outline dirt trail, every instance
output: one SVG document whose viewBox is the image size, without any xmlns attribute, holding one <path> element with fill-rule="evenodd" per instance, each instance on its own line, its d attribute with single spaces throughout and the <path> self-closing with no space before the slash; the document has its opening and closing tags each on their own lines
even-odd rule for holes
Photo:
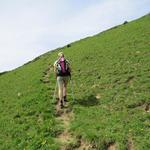
<svg viewBox="0 0 150 150">
<path fill-rule="evenodd" d="M 74 119 L 74 115 L 72 110 L 70 108 L 68 103 L 66 103 L 64 108 L 61 109 L 57 101 L 56 108 L 56 112 L 57 116 L 56 118 L 59 123 L 60 121 L 64 130 L 58 135 L 56 139 L 61 145 L 60 150 L 96 150 L 96 148 L 92 145 L 87 142 L 85 142 L 82 138 L 78 138 L 70 132 L 70 122 Z M 44 83 L 49 84 L 50 80 L 49 81 L 51 69 L 49 66 L 43 73 L 43 75 L 41 81 Z M 128 141 L 127 145 L 127 149 L 129 150 L 133 150 L 134 148 L 132 139 L 130 138 Z M 111 143 L 107 148 L 107 150 L 116 150 L 117 148 L 115 143 Z M 148 112 L 150 112 L 150 104 L 148 103 L 145 107 L 145 111 Z M 102 96 L 98 95 L 95 97 L 98 99 Z M 133 79 L 132 78 L 127 81 L 128 82 L 129 82 Z"/>
<path fill-rule="evenodd" d="M 49 78 L 50 76 L 51 68 L 49 66 L 43 73 L 43 75 L 41 81 L 44 83 L 48 84 L 50 82 Z"/>
<path fill-rule="evenodd" d="M 58 115 L 58 117 L 56 119 L 60 122 L 61 122 L 64 129 L 62 133 L 58 135 L 57 140 L 62 144 L 61 149 L 62 150 L 66 150 L 67 145 L 68 145 L 74 141 L 73 135 L 71 134 L 69 130 L 70 122 L 73 118 L 73 112 L 70 110 L 69 109 L 67 105 L 66 104 L 65 108 L 61 109 L 57 103 L 56 107 L 56 111 Z"/>
<path fill-rule="evenodd" d="M 57 103 L 56 108 L 56 112 L 58 116 L 56 119 L 61 122 L 64 129 L 62 133 L 60 133 L 57 137 L 57 142 L 58 140 L 61 144 L 61 146 L 60 150 L 88 150 L 90 148 L 90 144 L 85 143 L 82 139 L 77 139 L 75 135 L 72 135 L 74 134 L 70 132 L 70 122 L 74 119 L 74 115 L 72 110 L 69 107 L 69 105 L 68 102 L 62 110 Z"/>
<path fill-rule="evenodd" d="M 116 144 L 114 143 L 112 144 L 110 144 L 107 150 L 116 150 Z"/>
<path fill-rule="evenodd" d="M 133 141 L 131 137 L 129 137 L 127 145 L 127 149 L 130 150 L 134 150 L 134 146 Z"/>
<path fill-rule="evenodd" d="M 84 139 L 78 138 L 70 132 L 70 122 L 74 119 L 74 115 L 72 110 L 70 109 L 68 101 L 67 103 L 66 103 L 64 108 L 61 109 L 57 101 L 56 108 L 56 119 L 61 123 L 64 130 L 56 137 L 56 139 L 61 145 L 60 150 L 90 150 L 92 146 L 88 143 L 83 140 Z M 49 66 L 43 73 L 43 76 L 41 80 L 44 83 L 49 84 L 50 80 L 49 81 L 51 69 Z M 93 150 L 95 150 L 96 149 L 91 149 Z"/>
<path fill-rule="evenodd" d="M 91 150 L 91 145 L 85 142 L 86 141 L 81 141 L 80 146 L 76 149 L 74 150 Z M 92 150 L 93 150 L 93 149 L 92 148 Z"/>
</svg>

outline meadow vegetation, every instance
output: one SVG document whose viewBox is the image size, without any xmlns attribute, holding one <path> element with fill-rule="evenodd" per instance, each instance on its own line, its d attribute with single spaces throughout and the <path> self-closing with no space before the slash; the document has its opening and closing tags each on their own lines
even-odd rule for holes
<svg viewBox="0 0 150 150">
<path fill-rule="evenodd" d="M 53 63 L 57 57 L 58 51 L 63 51 L 70 62 L 72 66 L 72 78 L 73 84 L 69 84 L 68 93 L 68 99 L 74 115 L 74 119 L 71 123 L 70 130 L 77 138 L 79 137 L 90 143 L 92 147 L 98 150 L 106 150 L 110 145 L 114 144 L 118 150 L 125 150 L 133 147 L 138 150 L 150 150 L 150 145 L 149 141 L 150 137 L 150 112 L 149 108 L 150 102 L 150 32 L 150 15 L 146 15 L 140 19 L 121 25 L 98 34 L 69 44 L 68 45 L 40 56 L 34 60 L 12 71 L 0 75 L 0 150 L 18 150 L 22 149 L 27 150 L 58 150 L 60 145 L 56 138 L 59 133 L 63 130 L 60 122 L 56 121 L 55 106 L 55 99 L 53 102 L 53 96 L 55 85 L 55 77 L 52 68 Z M 75 98 L 74 102 L 71 93 L 71 86 L 73 86 Z"/>
</svg>

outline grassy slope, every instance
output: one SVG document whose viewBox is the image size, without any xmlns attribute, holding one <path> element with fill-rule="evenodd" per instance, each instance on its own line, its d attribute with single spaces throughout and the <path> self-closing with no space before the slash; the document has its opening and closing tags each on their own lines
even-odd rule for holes
<svg viewBox="0 0 150 150">
<path fill-rule="evenodd" d="M 31 149 L 37 149 L 41 147 L 43 143 L 47 142 L 46 148 L 52 147 L 57 148 L 51 145 L 55 142 L 51 137 L 55 136 L 57 131 L 57 127 L 54 119 L 53 110 L 53 106 L 51 105 L 50 98 L 51 98 L 48 92 L 47 92 L 50 88 L 42 83 L 39 79 L 42 79 L 43 71 L 47 68 L 47 64 L 42 57 L 41 59 L 28 65 L 26 65 L 11 72 L 1 76 L 0 79 L 0 95 L 1 99 L 0 101 L 1 105 L 0 110 L 1 114 L 0 121 L 0 149 L 24 149 L 22 148 Z M 18 97 L 18 93 L 22 94 Z"/>
<path fill-rule="evenodd" d="M 76 100 L 73 104 L 73 108 L 75 115 L 75 119 L 71 126 L 71 130 L 91 142 L 95 143 L 98 149 L 105 149 L 106 145 L 115 141 L 119 149 L 126 149 L 128 139 L 132 138 L 135 148 L 142 150 L 143 149 L 150 149 L 149 140 L 149 134 L 150 130 L 149 121 L 150 117 L 149 113 L 145 112 L 143 107 L 150 100 L 149 87 L 149 74 L 150 47 L 149 43 L 150 39 L 149 35 L 150 21 L 150 16 L 148 15 L 140 19 L 99 34 L 95 36 L 84 39 L 71 44 L 71 47 L 67 48 L 67 47 L 62 48 L 68 58 L 72 62 L 74 87 Z M 52 101 L 52 97 L 55 84 L 53 73 L 50 74 L 50 84 L 44 84 L 39 80 L 42 79 L 43 73 L 47 68 L 49 63 L 52 64 L 56 58 L 58 52 L 56 51 L 45 54 L 35 61 L 21 67 L 15 70 L 0 76 L 0 132 L 0 149 L 53 149 L 57 150 L 59 146 L 54 139 L 54 138 L 61 128 L 55 120 L 54 111 L 54 105 Z M 18 93 L 22 93 L 20 97 L 17 97 Z M 100 99 L 94 97 L 99 95 Z"/>
</svg>

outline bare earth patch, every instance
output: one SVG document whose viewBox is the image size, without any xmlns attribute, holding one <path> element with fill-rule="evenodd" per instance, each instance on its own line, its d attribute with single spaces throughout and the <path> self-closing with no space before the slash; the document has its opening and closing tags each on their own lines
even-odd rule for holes
<svg viewBox="0 0 150 150">
<path fill-rule="evenodd" d="M 146 112 L 150 112 L 150 103 L 148 103 L 147 105 L 146 103 L 145 110 Z"/>
<path fill-rule="evenodd" d="M 57 140 L 62 144 L 61 149 L 61 150 L 65 150 L 68 148 L 66 148 L 68 144 L 74 141 L 74 139 L 72 135 L 69 131 L 70 122 L 73 118 L 73 112 L 71 111 L 67 111 L 69 110 L 67 105 L 65 108 L 61 109 L 57 103 L 56 108 L 57 114 L 59 114 L 59 115 L 56 119 L 61 122 L 64 129 L 62 133 L 58 135 Z"/>
<path fill-rule="evenodd" d="M 115 144 L 111 144 L 108 148 L 108 150 L 116 150 L 116 145 Z"/>
<path fill-rule="evenodd" d="M 132 138 L 131 137 L 128 139 L 127 148 L 129 150 L 134 150 L 134 147 Z"/>
<path fill-rule="evenodd" d="M 75 149 L 78 150 L 89 150 L 91 147 L 91 145 L 86 142 L 82 140 L 81 139 L 79 148 Z"/>
<path fill-rule="evenodd" d="M 61 147 L 60 150 L 88 150 L 92 148 L 92 146 L 88 143 L 84 141 L 81 139 L 77 139 L 70 131 L 70 122 L 73 120 L 74 116 L 73 112 L 66 103 L 66 106 L 62 109 L 60 108 L 58 104 L 56 106 L 56 112 L 58 115 L 56 119 L 61 122 L 64 129 L 63 132 L 58 135 L 56 139 L 58 141 L 61 143 Z"/>
</svg>

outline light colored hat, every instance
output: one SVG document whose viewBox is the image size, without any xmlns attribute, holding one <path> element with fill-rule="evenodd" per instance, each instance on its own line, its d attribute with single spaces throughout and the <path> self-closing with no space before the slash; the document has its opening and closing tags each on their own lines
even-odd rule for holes
<svg viewBox="0 0 150 150">
<path fill-rule="evenodd" d="M 64 57 L 64 53 L 63 52 L 59 52 L 58 55 L 60 57 Z"/>
</svg>

